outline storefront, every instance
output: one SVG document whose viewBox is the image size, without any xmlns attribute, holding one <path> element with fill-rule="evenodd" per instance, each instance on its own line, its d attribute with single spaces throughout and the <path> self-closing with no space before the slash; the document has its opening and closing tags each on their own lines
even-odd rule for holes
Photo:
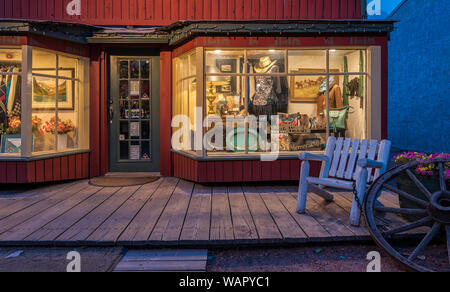
<svg viewBox="0 0 450 292">
<path fill-rule="evenodd" d="M 276 18 L 246 15 L 244 7 L 242 18 L 215 17 L 211 14 L 191 21 L 177 21 L 184 18 L 180 15 L 170 20 L 142 19 L 140 23 L 128 22 L 122 17 L 117 26 L 98 27 L 94 24 L 111 25 L 114 21 L 114 15 L 109 23 L 89 18 L 70 19 L 83 24 L 42 23 L 29 21 L 0 22 L 0 95 L 2 108 L 0 112 L 1 149 L 0 158 L 0 182 L 18 183 L 66 180 L 99 176 L 109 172 L 157 172 L 199 182 L 224 182 L 298 180 L 300 162 L 297 157 L 301 151 L 323 151 L 328 136 L 332 135 L 358 139 L 381 139 L 387 137 L 387 41 L 394 24 L 390 21 L 369 21 L 361 19 L 361 13 L 355 13 L 361 1 L 343 0 L 349 8 L 328 19 L 325 7 L 321 12 L 318 5 L 328 1 L 312 1 L 317 9 L 302 17 L 301 1 L 291 1 L 298 4 L 298 15 L 286 15 L 286 10 Z M 63 27 L 71 33 L 61 33 Z M 320 164 L 312 170 L 317 172 Z"/>
</svg>

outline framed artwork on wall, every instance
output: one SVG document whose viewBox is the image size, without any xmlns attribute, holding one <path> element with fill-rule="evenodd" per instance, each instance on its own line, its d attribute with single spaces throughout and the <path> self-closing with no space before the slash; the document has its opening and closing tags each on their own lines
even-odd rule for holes
<svg viewBox="0 0 450 292">
<path fill-rule="evenodd" d="M 74 97 L 75 93 L 75 84 L 74 80 L 58 78 L 58 85 L 56 85 L 56 77 L 51 77 L 37 76 L 33 75 L 33 95 L 32 99 L 33 105 L 33 109 L 55 109 L 56 103 L 56 94 L 58 94 L 58 109 L 69 110 L 73 110 L 75 103 Z M 75 69 L 71 68 L 68 69 L 64 68 L 58 70 L 59 76 L 69 78 L 74 78 Z M 54 76 L 56 75 L 56 70 L 52 69 L 33 69 L 33 73 Z"/>
<path fill-rule="evenodd" d="M 17 154 L 21 153 L 21 149 L 22 145 L 21 144 L 22 140 L 21 139 L 21 135 L 2 135 L 1 138 L 1 144 L 0 153 Z M 32 136 L 32 150 L 34 147 L 34 136 Z"/>
<path fill-rule="evenodd" d="M 321 76 L 313 75 L 309 76 L 303 75 L 301 76 L 291 76 L 290 81 L 290 102 L 316 102 L 318 95 L 320 87 L 326 76 Z M 291 70 L 290 74 L 291 73 L 299 73 L 303 74 L 308 73 L 315 73 L 313 74 L 321 73 L 326 73 L 326 70 L 322 69 L 298 69 L 296 70 Z M 339 73 L 339 69 L 330 69 L 330 73 Z"/>
</svg>

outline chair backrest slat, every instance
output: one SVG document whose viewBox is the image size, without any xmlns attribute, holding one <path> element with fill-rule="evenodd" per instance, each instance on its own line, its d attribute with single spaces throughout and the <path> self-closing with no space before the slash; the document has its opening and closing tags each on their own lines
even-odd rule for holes
<svg viewBox="0 0 450 292">
<path fill-rule="evenodd" d="M 345 170 L 347 164 L 349 153 L 350 148 L 352 140 L 351 138 L 346 138 L 344 142 L 344 144 L 340 161 L 338 170 L 336 174 L 336 177 L 340 178 L 344 178 Z"/>
<path fill-rule="evenodd" d="M 330 163 L 333 157 L 334 149 L 335 149 L 336 139 L 335 137 L 329 137 L 325 151 L 325 156 L 326 156 L 330 159 Z M 321 179 L 323 177 L 327 177 L 329 172 L 329 164 L 323 161 L 320 174 Z"/>
<path fill-rule="evenodd" d="M 369 145 L 369 141 L 365 139 L 361 141 L 360 149 L 359 153 L 358 160 L 363 159 L 367 157 L 367 150 Z M 356 180 L 356 177 L 358 172 L 360 168 L 361 167 L 355 167 L 355 171 L 353 173 L 353 180 Z"/>
<path fill-rule="evenodd" d="M 332 162 L 330 171 L 329 176 L 333 177 L 335 176 L 337 171 L 337 167 L 338 167 L 344 140 L 341 136 L 337 139 L 336 146 L 333 156 L 333 160 Z"/>
<path fill-rule="evenodd" d="M 390 158 L 391 142 L 388 140 L 383 140 L 380 144 L 380 145 L 377 157 L 377 161 L 385 163 L 386 167 L 388 163 Z M 376 169 L 375 173 L 373 177 L 373 181 L 375 180 L 386 171 L 386 168 L 383 169 Z"/>
<path fill-rule="evenodd" d="M 367 158 L 371 160 L 374 160 L 377 153 L 378 148 L 378 144 L 379 145 L 377 140 L 371 140 L 370 144 L 369 153 L 368 151 L 368 156 Z M 370 182 L 371 181 L 373 176 L 372 175 L 372 168 L 368 168 L 368 182 Z"/>
<path fill-rule="evenodd" d="M 358 153 L 360 142 L 360 140 L 359 139 L 355 139 L 353 142 L 350 156 L 347 168 L 345 175 L 345 179 L 349 179 L 348 180 L 352 179 L 353 174 L 356 164 L 357 161 L 356 160 Z"/>
</svg>

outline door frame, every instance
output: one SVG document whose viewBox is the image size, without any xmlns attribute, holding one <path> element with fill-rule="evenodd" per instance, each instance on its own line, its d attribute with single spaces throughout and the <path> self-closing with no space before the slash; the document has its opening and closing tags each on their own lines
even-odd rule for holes
<svg viewBox="0 0 450 292">
<path fill-rule="evenodd" d="M 125 49 L 115 52 L 111 52 L 108 58 L 109 66 L 109 72 L 108 76 L 109 80 L 108 93 L 108 138 L 109 148 L 108 159 L 109 163 L 108 170 L 110 172 L 160 172 L 160 80 L 160 58 L 159 51 L 150 49 L 142 50 L 129 50 Z M 121 58 L 151 58 L 151 80 L 150 84 L 151 90 L 151 129 L 150 142 L 152 162 L 145 161 L 119 162 L 119 140 L 118 136 L 119 130 L 117 123 L 113 123 L 109 108 L 111 104 L 113 91 L 113 81 L 118 80 L 116 75 L 119 71 L 113 67 L 118 65 L 117 61 Z M 113 105 L 113 109 L 115 114 L 120 112 L 118 99 Z"/>
</svg>

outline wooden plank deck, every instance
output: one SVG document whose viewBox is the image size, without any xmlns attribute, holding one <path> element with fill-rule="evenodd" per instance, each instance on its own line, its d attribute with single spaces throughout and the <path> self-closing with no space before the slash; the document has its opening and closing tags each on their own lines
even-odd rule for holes
<svg viewBox="0 0 450 292">
<path fill-rule="evenodd" d="M 349 214 L 352 202 L 352 194 L 336 192 L 334 202 L 328 203 L 315 194 L 308 194 L 307 214 L 296 214 L 296 201 L 297 186 L 272 186 L 252 184 L 242 185 L 206 185 L 196 184 L 175 178 L 162 178 L 158 181 L 142 186 L 115 188 L 103 188 L 90 186 L 86 180 L 40 188 L 16 195 L 0 196 L 0 246 L 52 245 L 91 246 L 100 245 L 182 247 L 200 247 L 281 244 L 347 241 L 367 241 L 371 240 L 364 222 L 361 227 L 354 227 L 349 225 Z M 397 226 L 405 222 L 401 218 L 390 216 L 379 218 L 381 224 Z M 380 198 L 380 202 L 388 206 L 398 206 L 398 198 L 387 193 Z"/>
</svg>

